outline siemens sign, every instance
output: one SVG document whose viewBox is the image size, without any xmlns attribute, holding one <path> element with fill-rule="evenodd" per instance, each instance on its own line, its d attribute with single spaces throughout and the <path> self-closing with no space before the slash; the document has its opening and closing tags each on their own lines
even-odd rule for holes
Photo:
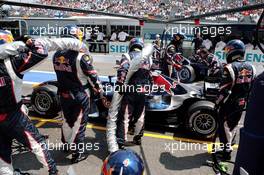
<svg viewBox="0 0 264 175">
<path fill-rule="evenodd" d="M 110 42 L 109 45 L 109 53 L 114 53 L 117 54 L 115 53 L 123 54 L 121 53 L 126 53 L 128 52 L 128 48 L 129 42 Z"/>
<path fill-rule="evenodd" d="M 259 50 L 254 50 L 248 49 L 248 51 L 247 49 L 244 57 L 246 61 L 252 63 L 255 67 L 257 71 L 257 74 L 261 74 L 259 73 L 263 72 L 264 60 L 264 54 Z M 216 50 L 215 53 L 216 57 L 219 57 L 217 58 L 224 62 L 226 61 L 226 57 L 225 53 L 221 50 Z"/>
<path fill-rule="evenodd" d="M 244 57 L 246 61 L 254 63 L 264 63 L 264 54 L 259 50 L 247 50 L 245 54 L 245 57 Z M 217 59 L 224 60 L 225 60 L 226 56 L 224 52 L 222 51 L 215 51 L 215 55 L 219 58 Z"/>
</svg>

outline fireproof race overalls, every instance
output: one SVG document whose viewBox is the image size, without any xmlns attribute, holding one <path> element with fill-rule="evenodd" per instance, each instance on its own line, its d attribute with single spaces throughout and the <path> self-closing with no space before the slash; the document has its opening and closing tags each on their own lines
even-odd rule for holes
<svg viewBox="0 0 264 175">
<path fill-rule="evenodd" d="M 108 115 L 107 128 L 107 136 L 108 148 L 109 152 L 114 152 L 123 146 L 125 141 L 126 141 L 129 122 L 131 120 L 132 125 L 135 125 L 135 135 L 134 139 L 139 140 L 143 135 L 144 123 L 145 101 L 145 97 L 144 93 L 129 93 L 129 90 L 122 88 L 123 92 L 115 92 L 113 97 L 111 106 L 113 106 L 113 108 L 110 107 L 109 113 L 113 115 Z M 152 45 L 146 45 L 142 51 L 134 51 L 129 53 L 130 61 L 129 63 L 129 58 L 125 61 L 123 65 L 119 71 L 124 73 L 120 74 L 118 80 L 123 80 L 123 86 L 121 81 L 121 87 L 127 87 L 138 86 L 150 85 L 152 80 L 150 76 L 150 69 L 152 62 L 151 56 L 153 52 L 153 48 Z M 123 74 L 125 76 L 120 76 Z"/>
<path fill-rule="evenodd" d="M 220 142 L 224 144 L 224 148 L 223 152 L 226 159 L 230 159 L 230 154 L 232 150 L 231 145 L 236 133 L 236 130 L 244 108 L 245 108 L 248 97 L 249 91 L 250 93 L 251 84 L 255 76 L 255 68 L 251 64 L 239 59 L 227 65 L 224 68 L 224 73 L 222 81 L 220 85 L 220 94 L 216 104 L 220 104 L 219 117 L 219 136 Z"/>
<path fill-rule="evenodd" d="M 62 109 L 65 120 L 62 127 L 62 143 L 74 144 L 77 148 L 74 152 L 72 162 L 75 157 L 80 153 L 81 145 L 84 141 L 85 135 L 86 125 L 88 121 L 88 116 L 90 108 L 90 96 L 91 90 L 99 93 L 101 90 L 101 86 L 98 78 L 97 73 L 92 64 L 92 56 L 88 53 L 82 53 L 70 49 L 57 51 L 54 55 L 53 60 L 54 69 L 56 73 L 58 84 L 59 82 L 58 92 L 60 99 Z"/>
<path fill-rule="evenodd" d="M 60 49 L 70 48 L 74 50 L 79 50 L 84 46 L 77 40 L 65 38 L 61 39 L 38 39 L 32 42 L 34 43 L 26 48 L 23 42 L 14 42 L 10 44 L 1 45 L 0 48 L 0 117 L 0 133 L 1 131 L 0 140 L 0 175 L 13 175 L 12 161 L 11 158 L 12 151 L 11 147 L 13 138 L 15 139 L 31 149 L 31 150 L 37 157 L 39 161 L 49 168 L 49 173 L 53 175 L 57 173 L 56 165 L 49 152 L 48 152 L 44 137 L 39 133 L 37 129 L 29 119 L 27 115 L 22 112 L 21 107 L 22 85 L 22 81 L 24 74 L 46 58 L 47 58 L 49 51 Z"/>
<path fill-rule="evenodd" d="M 258 76 L 255 80 L 250 94 L 249 101 L 247 108 L 244 124 L 244 128 L 241 128 L 240 133 L 240 141 L 235 164 L 233 175 L 240 175 L 240 172 L 245 170 L 249 175 L 264 175 L 264 151 L 263 147 L 264 143 L 264 129 L 263 125 L 264 121 L 263 113 L 264 93 L 264 72 Z"/>
<path fill-rule="evenodd" d="M 122 95 L 118 90 L 119 89 L 115 89 L 112 99 L 110 107 L 108 111 L 107 126 L 107 130 L 106 134 L 107 139 L 108 147 L 109 152 L 113 152 L 119 149 L 116 141 L 116 125 L 117 117 L 120 106 L 121 101 L 123 97 L 123 93 Z M 119 67 L 117 70 L 117 78 L 116 85 L 120 87 L 124 84 L 128 70 L 130 66 L 130 60 L 131 62 L 130 55 L 128 54 L 122 54 L 122 60 L 121 58 Z M 125 127 L 128 128 L 128 126 Z"/>
</svg>

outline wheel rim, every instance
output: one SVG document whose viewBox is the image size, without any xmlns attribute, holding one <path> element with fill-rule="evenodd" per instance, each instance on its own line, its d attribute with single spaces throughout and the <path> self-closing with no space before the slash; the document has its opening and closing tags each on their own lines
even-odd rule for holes
<svg viewBox="0 0 264 175">
<path fill-rule="evenodd" d="M 46 111 L 48 111 L 51 105 L 50 99 L 49 96 L 48 96 L 45 94 L 38 94 L 35 99 L 35 102 L 37 109 L 43 112 Z"/>
<path fill-rule="evenodd" d="M 216 126 L 216 122 L 213 116 L 209 114 L 200 114 L 196 116 L 194 120 L 194 127 L 195 131 L 201 134 L 205 135 L 210 134 L 214 131 Z"/>
<path fill-rule="evenodd" d="M 185 69 L 183 69 L 180 73 L 180 79 L 185 80 L 189 79 L 190 75 L 189 71 Z"/>
</svg>

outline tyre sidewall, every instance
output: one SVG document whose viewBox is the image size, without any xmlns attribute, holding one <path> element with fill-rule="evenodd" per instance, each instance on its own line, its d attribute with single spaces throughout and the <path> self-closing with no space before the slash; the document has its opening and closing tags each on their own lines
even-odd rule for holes
<svg viewBox="0 0 264 175">
<path fill-rule="evenodd" d="M 33 90 L 31 101 L 33 110 L 38 114 L 45 118 L 46 115 L 49 119 L 49 117 L 52 116 L 56 115 L 59 111 L 59 103 L 58 98 L 54 92 L 45 87 L 41 87 Z M 42 94 L 40 95 L 46 95 L 49 100 L 50 106 L 48 110 L 44 111 L 40 110 L 36 102 L 37 98 L 38 95 Z"/>
<path fill-rule="evenodd" d="M 185 83 L 189 83 L 193 81 L 194 81 L 195 77 L 195 73 L 193 67 L 188 65 L 184 66 L 183 67 L 179 72 L 179 77 L 181 81 L 181 82 Z M 188 74 L 188 77 L 181 76 L 184 74 Z"/>
<path fill-rule="evenodd" d="M 215 116 L 214 109 L 208 106 L 202 106 L 202 105 L 200 106 L 190 107 L 188 112 L 188 116 L 187 125 L 188 129 L 194 134 L 199 137 L 208 138 L 212 138 L 214 135 L 217 129 L 217 121 Z M 213 125 L 210 129 L 210 133 L 208 130 L 207 132 L 209 133 L 202 133 L 201 131 L 197 130 L 198 126 L 195 123 L 195 121 L 200 114 L 209 114 L 212 118 L 213 122 L 212 126 Z"/>
</svg>

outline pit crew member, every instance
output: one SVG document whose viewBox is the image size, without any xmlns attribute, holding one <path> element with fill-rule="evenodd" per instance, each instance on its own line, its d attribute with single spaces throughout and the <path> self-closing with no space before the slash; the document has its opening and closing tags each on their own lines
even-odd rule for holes
<svg viewBox="0 0 264 175">
<path fill-rule="evenodd" d="M 254 66 L 244 60 L 245 46 L 243 42 L 239 40 L 232 40 L 227 43 L 224 49 L 226 53 L 226 58 L 227 64 L 224 68 L 223 78 L 220 84 L 220 90 L 218 98 L 216 102 L 217 106 L 219 106 L 219 138 L 224 147 L 224 149 L 216 153 L 224 159 L 230 159 L 231 157 L 232 147 L 231 147 L 233 139 L 234 139 L 239 120 L 241 119 L 242 111 L 245 107 L 248 99 L 248 95 L 250 91 L 252 82 L 255 76 L 255 70 Z"/>
<path fill-rule="evenodd" d="M 223 66 L 222 64 L 216 56 L 208 51 L 205 47 L 201 47 L 197 52 L 202 61 L 208 68 L 207 76 L 210 77 L 216 77 L 221 78 L 223 74 Z"/>
<path fill-rule="evenodd" d="M 127 134 L 129 122 L 129 118 L 128 113 L 124 113 L 121 107 L 128 106 L 127 101 L 128 101 L 126 96 L 124 101 L 123 99 L 125 93 L 125 97 L 127 94 L 124 89 L 129 82 L 130 78 L 137 79 L 132 75 L 138 70 L 143 68 L 138 67 L 144 64 L 140 64 L 140 62 L 144 62 L 145 59 L 147 62 L 152 53 L 149 48 L 146 48 L 145 52 L 142 53 L 142 49 L 144 48 L 144 44 L 142 40 L 138 38 L 134 38 L 130 41 L 129 48 L 129 52 L 126 59 L 121 61 L 121 65 L 118 71 L 117 88 L 115 92 L 112 101 L 107 122 L 107 138 L 108 148 L 109 152 L 115 152 L 120 148 L 124 148 L 124 143 L 127 139 Z M 139 109 L 137 112 L 142 114 L 141 120 L 134 120 L 136 124 L 137 128 L 136 135 L 143 131 L 142 129 L 144 116 L 143 117 L 144 106 L 143 109 Z M 129 103 L 131 112 L 135 111 Z M 117 137 L 121 139 L 121 143 L 117 141 Z M 139 117 L 140 114 L 136 114 L 138 115 L 134 117 Z M 123 132 L 124 136 L 121 136 Z M 120 115 L 120 110 L 122 112 Z M 141 101 L 140 104 L 141 106 Z"/>
<path fill-rule="evenodd" d="M 240 171 L 244 170 L 249 174 L 264 174 L 263 164 L 264 166 L 264 159 L 263 161 L 264 153 L 263 147 L 264 141 L 264 130 L 263 126 L 264 120 L 262 112 L 263 111 L 264 95 L 263 90 L 264 92 L 264 71 L 255 79 L 252 88 L 249 99 L 249 102 L 247 106 L 246 114 L 244 123 L 244 127 L 240 131 L 240 141 L 238 150 L 236 158 L 234 170 L 233 175 L 240 175 Z"/>
<path fill-rule="evenodd" d="M 73 50 L 70 48 L 65 48 L 64 50 L 60 50 L 55 53 L 53 57 L 53 64 L 57 77 L 58 85 L 58 93 L 60 98 L 60 102 L 64 118 L 65 119 L 62 128 L 62 142 L 65 143 L 65 150 L 69 150 L 69 147 L 74 149 L 72 153 L 72 157 L 71 162 L 76 163 L 86 158 L 84 151 L 84 141 L 85 135 L 86 125 L 88 121 L 88 116 L 90 108 L 90 95 L 94 92 L 98 94 L 102 94 L 102 88 L 98 78 L 97 73 L 92 64 L 92 58 L 89 52 L 83 53 L 77 50 Z M 77 39 L 81 42 L 83 38 L 83 34 L 81 30 L 75 25 L 67 25 L 62 32 L 62 37 L 67 37 Z"/>
<path fill-rule="evenodd" d="M 11 147 L 13 138 L 14 139 L 26 146 L 34 153 L 42 164 L 48 167 L 49 175 L 54 175 L 58 173 L 56 165 L 47 148 L 48 148 L 45 142 L 45 138 L 41 135 L 37 129 L 27 116 L 22 110 L 21 106 L 22 86 L 23 78 L 24 74 L 41 62 L 46 59 L 48 55 L 48 51 L 53 51 L 53 50 L 69 48 L 73 50 L 80 50 L 84 46 L 77 40 L 70 40 L 66 38 L 56 39 L 38 39 L 34 40 L 27 37 L 21 37 L 21 41 L 13 42 L 12 34 L 2 30 L 0 32 L 0 133 L 1 131 L 0 140 L 0 174 L 9 175 L 14 175 L 11 157 L 12 151 Z"/>
<path fill-rule="evenodd" d="M 135 129 L 133 141 L 134 144 L 140 145 L 144 130 L 145 105 L 145 96 L 151 88 L 152 83 L 152 79 L 150 71 L 152 63 L 152 58 L 151 56 L 153 52 L 153 45 L 144 46 L 143 41 L 139 41 L 142 39 L 135 38 L 131 40 L 129 54 L 131 58 L 130 66 L 127 73 L 126 79 L 124 84 L 125 86 L 124 96 L 123 96 L 118 114 L 117 121 L 117 131 L 116 129 L 117 142 L 120 148 L 124 147 L 126 140 L 127 129 L 128 123 Z"/>
</svg>

